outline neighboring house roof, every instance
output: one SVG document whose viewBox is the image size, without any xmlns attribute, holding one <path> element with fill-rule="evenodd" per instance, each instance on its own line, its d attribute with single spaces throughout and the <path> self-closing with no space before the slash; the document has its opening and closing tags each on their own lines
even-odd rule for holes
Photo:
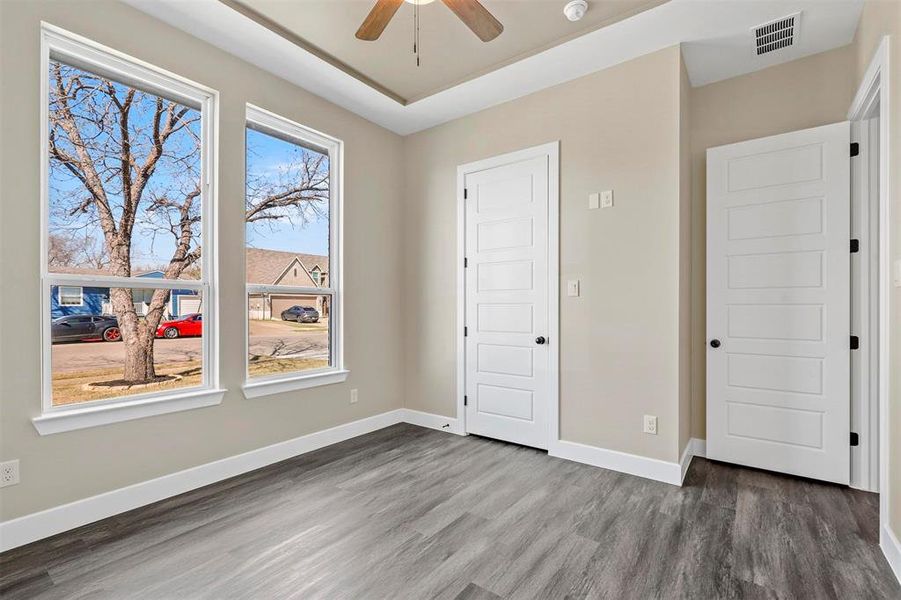
<svg viewBox="0 0 901 600">
<path fill-rule="evenodd" d="M 116 275 L 108 269 L 102 269 L 79 267 L 65 267 L 55 266 L 50 269 L 51 273 L 81 275 L 106 275 Z M 137 269 L 132 271 L 132 276 L 137 277 L 143 277 L 162 278 L 164 274 L 162 270 L 143 270 Z"/>
<path fill-rule="evenodd" d="M 288 275 L 293 264 L 296 263 L 308 273 L 316 267 L 323 273 L 327 273 L 329 264 L 327 256 L 296 253 L 254 248 L 246 248 L 246 282 L 250 284 L 267 285 L 273 285 L 279 283 Z"/>
</svg>

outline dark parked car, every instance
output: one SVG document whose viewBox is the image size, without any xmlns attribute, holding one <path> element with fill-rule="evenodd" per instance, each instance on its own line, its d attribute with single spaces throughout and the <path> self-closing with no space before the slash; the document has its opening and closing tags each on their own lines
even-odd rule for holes
<svg viewBox="0 0 901 600">
<path fill-rule="evenodd" d="M 109 342 L 121 341 L 121 335 L 116 317 L 108 315 L 72 315 L 55 318 L 51 324 L 51 342 L 101 340 Z"/>
<path fill-rule="evenodd" d="M 301 323 L 315 323 L 319 321 L 320 316 L 318 312 L 315 308 L 296 305 L 282 311 L 281 316 L 282 320 L 289 321 L 295 321 Z"/>
</svg>

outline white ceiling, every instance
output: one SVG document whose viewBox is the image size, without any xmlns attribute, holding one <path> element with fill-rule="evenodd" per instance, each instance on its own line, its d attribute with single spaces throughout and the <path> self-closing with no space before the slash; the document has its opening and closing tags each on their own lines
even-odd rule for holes
<svg viewBox="0 0 901 600">
<path fill-rule="evenodd" d="M 852 42 L 864 0 L 674 0 L 530 56 L 407 105 L 402 104 L 245 17 L 216 0 L 124 0 L 138 8 L 399 134 L 409 134 L 538 91 L 676 44 L 681 44 L 692 86 L 704 85 L 845 45 Z M 759 58 L 753 54 L 750 29 L 754 26 L 801 10 L 800 36 L 794 46 Z"/>
</svg>

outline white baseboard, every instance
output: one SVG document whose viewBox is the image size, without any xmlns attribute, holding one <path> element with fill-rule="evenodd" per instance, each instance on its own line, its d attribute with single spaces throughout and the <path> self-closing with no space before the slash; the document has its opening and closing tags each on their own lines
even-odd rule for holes
<svg viewBox="0 0 901 600">
<path fill-rule="evenodd" d="M 0 523 L 0 553 L 7 550 L 167 498 L 343 441 L 405 421 L 405 409 L 398 409 L 334 427 L 157 478 Z"/>
<path fill-rule="evenodd" d="M 402 420 L 407 423 L 460 435 L 464 435 L 460 428 L 458 419 L 410 409 L 401 409 L 403 416 Z"/>
<path fill-rule="evenodd" d="M 681 474 L 681 482 L 683 482 L 690 466 L 692 459 L 696 456 L 704 457 L 706 452 L 706 440 L 695 438 L 690 438 L 685 447 L 681 456 L 680 462 Z"/>
<path fill-rule="evenodd" d="M 890 566 L 899 582 L 901 582 L 901 543 L 887 523 L 883 523 L 880 528 L 880 546 Z"/>
<path fill-rule="evenodd" d="M 586 445 L 574 442 L 559 440 L 551 444 L 549 455 L 586 464 L 680 486 L 682 481 L 681 468 L 680 464 L 602 448 Z"/>
<path fill-rule="evenodd" d="M 692 450 L 694 456 L 702 457 L 706 457 L 706 439 L 691 438 Z"/>
<path fill-rule="evenodd" d="M 679 485 L 681 486 L 684 480 L 694 456 L 693 449 L 693 440 L 689 439 L 684 449 L 680 458 L 680 476 Z"/>
</svg>

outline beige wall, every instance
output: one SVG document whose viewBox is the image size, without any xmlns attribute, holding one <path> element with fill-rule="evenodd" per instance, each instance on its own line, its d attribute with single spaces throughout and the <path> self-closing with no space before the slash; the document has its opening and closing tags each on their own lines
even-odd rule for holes
<svg viewBox="0 0 901 600">
<path fill-rule="evenodd" d="M 672 461 L 679 459 L 679 387 L 680 52 L 676 46 L 410 136 L 405 140 L 406 200 L 402 235 L 406 243 L 404 277 L 407 292 L 404 296 L 406 384 L 406 407 L 455 417 L 456 267 L 459 255 L 456 245 L 456 167 L 461 164 L 555 140 L 561 140 L 560 203 L 560 280 L 581 279 L 581 298 L 561 297 L 560 413 L 562 439 Z M 613 188 L 615 208 L 588 211 L 588 194 Z M 642 414 L 659 416 L 659 436 L 642 434 Z"/>
<path fill-rule="evenodd" d="M 692 195 L 692 397 L 692 437 L 706 438 L 706 274 L 706 148 L 837 122 L 845 120 L 852 99 L 854 50 L 851 45 L 841 48 L 691 90 L 690 107 L 691 111 Z"/>
<path fill-rule="evenodd" d="M 21 460 L 21 484 L 0 490 L 0 520 L 5 520 L 403 406 L 400 311 L 384 313 L 372 319 L 372 306 L 397 306 L 400 301 L 401 241 L 394 224 L 401 219 L 402 138 L 116 1 L 79 1 L 57 2 L 0 0 L 0 69 L 2 73 L 0 163 L 0 234 L 2 238 L 0 374 L 0 458 Z M 222 383 L 229 390 L 222 405 L 40 438 L 29 420 L 40 412 L 40 342 L 36 332 L 39 321 L 39 106 L 39 23 L 43 19 L 221 91 L 219 231 L 222 240 L 243 239 L 244 104 L 250 102 L 345 140 L 345 215 L 346 361 L 351 373 L 347 383 L 246 401 L 240 389 L 244 367 L 243 258 L 240 244 L 222 243 L 220 252 Z M 359 404 L 349 405 L 349 388 L 359 388 Z"/>
<path fill-rule="evenodd" d="M 891 118 L 890 163 L 891 216 L 893 221 L 891 225 L 890 254 L 896 261 L 901 259 L 901 2 L 894 0 L 871 1 L 866 3 L 855 38 L 854 86 L 856 90 L 883 36 L 891 35 L 890 79 L 891 85 L 889 114 Z M 901 534 L 901 288 L 893 287 L 892 292 L 892 307 L 891 322 L 882 330 L 890 332 L 890 340 L 892 363 L 889 414 L 882 417 L 889 420 L 889 486 L 891 497 L 890 515 L 891 525 L 896 535 Z"/>
<path fill-rule="evenodd" d="M 679 253 L 679 418 L 679 448 L 684 449 L 691 436 L 691 421 L 692 399 L 691 391 L 692 357 L 691 352 L 692 330 L 692 276 L 693 266 L 691 261 L 692 227 L 691 164 L 691 88 L 686 67 L 683 59 L 680 63 L 680 95 L 679 166 L 679 204 L 680 210 Z"/>
</svg>

